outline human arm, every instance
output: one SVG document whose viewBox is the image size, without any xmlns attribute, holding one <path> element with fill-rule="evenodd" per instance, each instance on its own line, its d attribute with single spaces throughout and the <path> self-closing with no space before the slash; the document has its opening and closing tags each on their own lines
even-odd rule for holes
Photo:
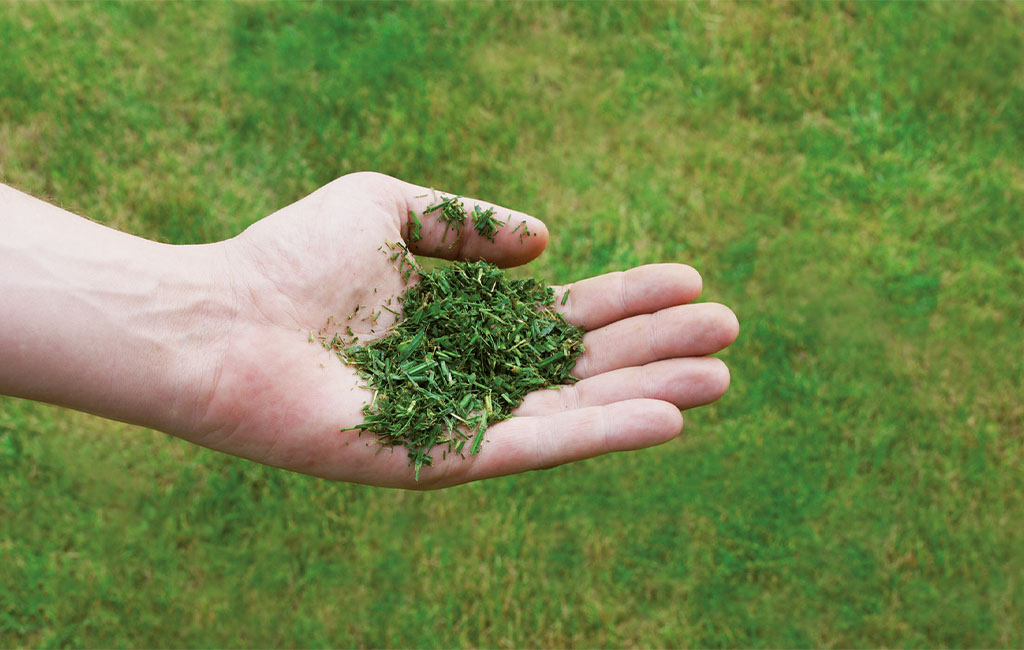
<svg viewBox="0 0 1024 650">
<path fill-rule="evenodd" d="M 59 405 L 176 434 L 192 432 L 211 383 L 211 373 L 225 343 L 221 327 L 232 318 L 234 300 L 225 289 L 227 274 L 223 252 L 217 245 L 175 246 L 150 241 L 109 228 L 0 184 L 0 393 Z"/>
<path fill-rule="evenodd" d="M 736 319 L 728 309 L 714 304 L 688 304 L 700 291 L 700 276 L 684 265 L 655 265 L 575 283 L 563 309 L 570 320 L 590 330 L 576 373 L 582 380 L 571 388 L 530 394 L 512 419 L 492 426 L 478 456 L 446 460 L 424 470 L 416 483 L 403 450 L 379 453 L 374 439 L 339 430 L 360 423 L 362 404 L 369 396 L 352 369 L 307 339 L 309 332 L 330 327 L 330 319 L 399 294 L 405 284 L 378 249 L 384 241 L 409 240 L 409 210 L 423 216 L 422 239 L 409 245 L 413 253 L 455 258 L 484 258 L 504 266 L 525 263 L 543 251 L 548 232 L 538 220 L 514 212 L 537 236 L 523 239 L 503 228 L 492 243 L 466 229 L 463 238 L 444 241 L 443 225 L 423 212 L 431 200 L 429 190 L 376 174 L 354 174 L 340 179 L 253 225 L 234 239 L 203 246 L 167 246 L 116 232 L 6 188 L 0 196 L 0 220 L 12 236 L 0 245 L 0 291 L 10 305 L 0 317 L 0 356 L 13 362 L 0 369 L 0 392 L 47 401 L 166 431 L 202 445 L 269 464 L 334 479 L 402 487 L 440 487 L 663 442 L 677 435 L 682 425 L 679 410 L 714 400 L 727 389 L 728 372 L 719 360 L 705 357 L 728 345 L 736 337 Z"/>
</svg>

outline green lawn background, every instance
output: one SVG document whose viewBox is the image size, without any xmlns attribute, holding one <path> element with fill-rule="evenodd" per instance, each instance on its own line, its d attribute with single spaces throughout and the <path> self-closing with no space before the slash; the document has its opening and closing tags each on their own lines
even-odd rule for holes
<svg viewBox="0 0 1024 650">
<path fill-rule="evenodd" d="M 681 261 L 701 269 L 707 299 L 732 305 L 742 324 L 740 339 L 723 357 L 733 370 L 733 388 L 718 404 L 688 413 L 685 437 L 656 449 L 427 494 L 333 484 L 236 460 L 154 433 L 47 406 L 0 398 L 0 646 L 397 646 L 401 647 L 698 646 L 1024 646 L 1024 342 L 1024 5 L 995 3 L 577 4 L 407 4 L 0 3 L 0 180 L 122 229 L 177 244 L 221 239 L 345 172 L 369 169 L 526 210 L 548 221 L 550 249 L 525 272 L 554 283 L 649 262 Z"/>
</svg>

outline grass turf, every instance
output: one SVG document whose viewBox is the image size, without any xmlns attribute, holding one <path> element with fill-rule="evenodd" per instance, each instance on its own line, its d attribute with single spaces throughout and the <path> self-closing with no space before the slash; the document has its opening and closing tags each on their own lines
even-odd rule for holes
<svg viewBox="0 0 1024 650">
<path fill-rule="evenodd" d="M 427 495 L 312 480 L 199 449 L 161 435 L 42 405 L 0 399 L 0 646 L 1024 646 L 1024 422 L 1022 374 L 1024 309 L 1024 13 L 1020 4 L 884 3 L 702 4 L 0 4 L 0 180 L 125 230 L 179 244 L 222 238 L 343 173 L 367 168 L 530 211 L 549 222 L 553 243 L 528 272 L 555 283 L 647 262 L 684 261 L 703 271 L 707 298 L 732 305 L 744 326 L 739 340 L 726 354 L 734 388 L 717 404 L 688 414 L 686 438 L 659 448 Z"/>
</svg>

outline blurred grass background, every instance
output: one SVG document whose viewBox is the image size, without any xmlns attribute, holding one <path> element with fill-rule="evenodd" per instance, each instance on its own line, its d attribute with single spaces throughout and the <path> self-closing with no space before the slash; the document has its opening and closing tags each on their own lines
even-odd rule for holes
<svg viewBox="0 0 1024 650">
<path fill-rule="evenodd" d="M 743 326 L 739 341 L 723 356 L 733 369 L 733 388 L 718 404 L 689 413 L 685 438 L 660 448 L 429 494 L 379 490 L 306 478 L 194 448 L 169 437 L 47 406 L 0 398 L 0 646 L 396 646 L 401 647 L 704 646 L 1024 646 L 1024 343 L 1024 5 L 1009 3 L 423 4 L 14 3 L 0 5 L 0 180 L 122 229 L 177 244 L 221 239 L 345 172 L 369 169 L 516 207 L 547 219 L 554 239 L 528 273 L 555 283 L 648 262 L 683 261 L 703 271 L 706 298 L 734 306 Z"/>
</svg>

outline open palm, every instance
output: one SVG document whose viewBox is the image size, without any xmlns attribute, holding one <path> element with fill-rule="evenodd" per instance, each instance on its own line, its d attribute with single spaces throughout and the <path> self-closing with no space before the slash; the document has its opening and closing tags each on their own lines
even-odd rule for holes
<svg viewBox="0 0 1024 650">
<path fill-rule="evenodd" d="M 332 334 L 350 327 L 362 341 L 382 335 L 395 317 L 382 308 L 390 298 L 394 309 L 406 284 L 386 244 L 407 241 L 411 253 L 453 259 L 485 259 L 501 266 L 524 264 L 541 253 L 549 237 L 543 224 L 534 218 L 473 199 L 462 199 L 466 209 L 495 207 L 499 216 L 512 219 L 490 242 L 466 226 L 459 235 L 425 210 L 442 195 L 383 175 L 364 173 L 345 176 L 257 223 L 222 246 L 231 264 L 232 289 L 238 306 L 216 365 L 216 383 L 201 399 L 202 418 L 192 439 L 202 445 L 276 466 L 333 479 L 406 488 L 433 488 L 556 465 L 609 452 L 647 447 L 674 438 L 682 428 L 681 409 L 714 401 L 726 391 L 730 377 L 723 362 L 707 356 L 729 345 L 737 337 L 738 323 L 730 310 L 718 304 L 689 304 L 701 291 L 701 278 L 691 267 L 675 264 L 652 265 L 575 282 L 562 310 L 569 321 L 586 329 L 585 350 L 573 373 L 582 380 L 573 386 L 530 393 L 511 419 L 489 427 L 478 456 L 439 458 L 415 480 L 403 448 L 382 448 L 371 434 L 340 430 L 363 422 L 362 406 L 372 397 L 353 370 L 309 337 L 311 333 Z M 410 236 L 410 210 L 422 221 L 421 240 Z M 511 232 L 523 220 L 532 236 Z M 375 321 L 363 315 L 382 313 Z"/>
</svg>

